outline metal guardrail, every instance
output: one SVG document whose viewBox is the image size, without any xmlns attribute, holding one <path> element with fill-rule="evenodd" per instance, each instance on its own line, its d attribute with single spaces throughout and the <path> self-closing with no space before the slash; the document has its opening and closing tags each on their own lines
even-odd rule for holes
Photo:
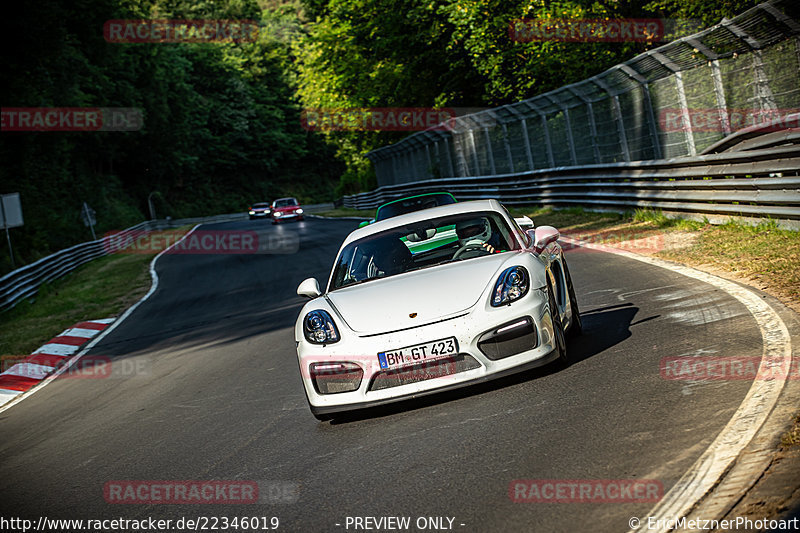
<svg viewBox="0 0 800 533">
<path fill-rule="evenodd" d="M 95 241 L 85 242 L 57 252 L 11 272 L 0 278 L 0 311 L 11 309 L 20 301 L 35 296 L 42 284 L 54 280 L 67 274 L 76 268 L 98 257 L 106 255 L 114 248 L 110 241 L 111 237 L 107 236 Z M 247 219 L 247 213 L 183 219 L 145 221 L 114 234 L 112 238 L 117 239 L 147 231 L 153 231 L 179 227 L 190 224 L 223 222 Z"/>
<path fill-rule="evenodd" d="M 800 221 L 800 143 L 800 131 L 785 132 L 781 146 L 673 159 L 559 168 L 489 176 L 438 179 L 381 187 L 371 192 L 343 197 L 345 208 L 372 209 L 385 202 L 402 196 L 442 190 L 449 191 L 460 201 L 495 198 L 508 205 L 576 206 L 623 211 L 638 208 L 658 209 L 669 212 L 753 217 Z"/>
<path fill-rule="evenodd" d="M 114 244 L 109 240 L 113 238 L 116 242 L 130 235 L 135 235 L 142 232 L 163 230 L 187 225 L 217 223 L 248 219 L 247 212 L 212 216 L 178 219 L 165 219 L 146 221 L 97 240 L 79 244 L 55 253 L 0 277 L 0 312 L 10 309 L 21 300 L 35 296 L 41 285 L 65 275 L 81 265 L 94 259 L 108 254 L 114 248 Z M 327 211 L 333 208 L 333 203 L 302 205 L 307 212 Z"/>
</svg>

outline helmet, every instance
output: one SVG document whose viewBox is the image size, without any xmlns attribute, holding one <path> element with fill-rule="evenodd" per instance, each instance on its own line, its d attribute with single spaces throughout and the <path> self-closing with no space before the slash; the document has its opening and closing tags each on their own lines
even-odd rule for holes
<svg viewBox="0 0 800 533">
<path fill-rule="evenodd" d="M 461 247 L 471 243 L 486 243 L 491 236 L 491 227 L 487 218 L 483 217 L 456 222 L 456 233 Z"/>
<path fill-rule="evenodd" d="M 412 254 L 407 246 L 398 238 L 391 236 L 387 238 L 385 237 L 372 244 L 368 249 L 372 258 L 372 262 L 378 270 L 382 271 L 384 276 L 394 275 L 404 272 L 409 265 L 412 259 Z"/>
</svg>

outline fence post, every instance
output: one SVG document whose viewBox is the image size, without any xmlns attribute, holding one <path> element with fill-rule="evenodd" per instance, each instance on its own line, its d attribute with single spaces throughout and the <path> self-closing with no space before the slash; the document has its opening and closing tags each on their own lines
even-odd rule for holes
<svg viewBox="0 0 800 533">
<path fill-rule="evenodd" d="M 752 50 L 752 57 L 755 80 L 755 94 L 753 98 L 757 101 L 757 108 L 760 110 L 768 110 L 777 108 L 764 68 L 761 47 L 761 43 L 732 21 L 728 19 L 723 19 L 720 24 L 746 43 Z"/>
<path fill-rule="evenodd" d="M 656 51 L 652 51 L 648 54 L 672 72 L 674 78 L 683 120 L 683 129 L 689 153 L 692 157 L 697 154 L 692 124 L 687 101 L 680 67 L 667 57 Z"/>
<path fill-rule="evenodd" d="M 724 88 L 722 81 L 721 70 L 719 62 L 719 55 L 697 39 L 689 37 L 683 40 L 688 44 L 701 53 L 709 60 L 709 66 L 711 70 L 711 74 L 718 114 L 725 136 L 729 135 L 731 131 Z"/>
<path fill-rule="evenodd" d="M 503 133 L 504 145 L 505 145 L 506 155 L 509 165 L 509 169 L 511 173 L 515 173 L 515 168 L 512 155 L 507 127 L 505 122 L 502 122 L 501 125 Z"/>
<path fill-rule="evenodd" d="M 570 120 L 568 109 L 566 105 L 558 99 L 557 99 L 552 95 L 550 93 L 543 95 L 555 105 L 560 108 L 564 116 L 568 144 L 572 165 L 577 165 L 577 159 L 574 140 Z"/>
<path fill-rule="evenodd" d="M 482 171 L 479 160 L 477 154 L 477 149 L 474 136 L 474 130 L 470 127 L 467 131 L 469 143 L 469 147 L 472 153 L 472 156 L 475 169 L 475 176 L 479 175 Z"/>
<path fill-rule="evenodd" d="M 546 151 L 548 159 L 548 163 L 551 168 L 555 166 L 553 151 L 546 118 L 544 113 L 539 108 L 539 107 L 529 101 L 522 102 L 530 109 L 534 111 L 540 118 L 545 138 Z"/>
<path fill-rule="evenodd" d="M 528 163 L 528 170 L 534 170 L 535 167 L 530 146 L 529 137 L 526 119 L 523 114 L 518 111 L 511 105 L 506 105 L 502 107 L 506 109 L 512 114 L 519 119 L 521 128 L 527 163 Z"/>
<path fill-rule="evenodd" d="M 446 160 L 448 167 L 450 177 L 455 177 L 455 174 L 452 162 L 452 156 L 450 148 L 449 138 L 445 135 L 443 137 L 445 145 Z"/>
<path fill-rule="evenodd" d="M 485 136 L 488 159 L 489 160 L 490 172 L 491 176 L 496 174 L 496 168 L 491 140 L 489 133 L 488 127 L 484 126 L 482 130 Z"/>
<path fill-rule="evenodd" d="M 627 65 L 624 64 L 620 66 L 620 70 L 639 83 L 641 88 L 645 106 L 647 109 L 648 128 L 651 136 L 654 153 L 654 157 L 658 159 L 662 158 L 662 154 L 657 124 L 655 117 L 649 89 L 649 84 L 643 76 Z"/>
<path fill-rule="evenodd" d="M 597 142 L 597 133 L 596 124 L 594 116 L 592 102 L 572 85 L 566 87 L 573 94 L 582 101 L 587 108 L 587 113 L 589 120 L 591 143 L 593 151 L 593 155 L 595 163 L 601 163 L 600 151 Z"/>
<path fill-rule="evenodd" d="M 626 162 L 631 161 L 629 149 L 620 106 L 617 94 L 613 93 L 609 85 L 603 80 L 597 77 L 595 77 L 590 79 L 599 86 L 608 96 L 611 100 L 612 109 L 617 125 L 618 132 L 620 139 L 620 145 L 623 157 Z"/>
</svg>

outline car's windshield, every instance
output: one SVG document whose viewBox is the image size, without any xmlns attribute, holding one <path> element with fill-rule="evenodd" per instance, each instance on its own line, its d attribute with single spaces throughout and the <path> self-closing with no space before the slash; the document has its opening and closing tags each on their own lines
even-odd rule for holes
<svg viewBox="0 0 800 533">
<path fill-rule="evenodd" d="M 329 291 L 355 284 L 456 261 L 466 260 L 495 253 L 517 250 L 520 246 L 506 221 L 498 212 L 472 212 L 422 221 L 401 226 L 354 241 L 344 248 L 337 259 Z"/>
<path fill-rule="evenodd" d="M 253 204 L 253 208 L 268 208 L 269 206 L 269 204 L 265 203 L 255 203 L 257 204 Z"/>
<path fill-rule="evenodd" d="M 287 207 L 294 206 L 298 205 L 297 200 L 293 198 L 289 198 L 291 199 L 285 199 L 277 200 L 275 203 L 275 207 Z"/>
<path fill-rule="evenodd" d="M 454 198 L 449 194 L 440 193 L 442 194 L 431 194 L 400 200 L 381 206 L 376 214 L 376 220 L 382 220 L 404 214 L 441 205 L 448 205 L 456 202 Z"/>
</svg>

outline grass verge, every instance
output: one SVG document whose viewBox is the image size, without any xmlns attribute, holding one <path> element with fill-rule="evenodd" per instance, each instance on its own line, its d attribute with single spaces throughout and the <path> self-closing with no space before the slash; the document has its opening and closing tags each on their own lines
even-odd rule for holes
<svg viewBox="0 0 800 533">
<path fill-rule="evenodd" d="M 784 447 L 788 448 L 793 447 L 800 447 L 800 413 L 795 417 L 792 428 L 784 434 L 781 438 L 781 443 Z"/>
<path fill-rule="evenodd" d="M 152 254 L 113 254 L 90 261 L 64 277 L 42 285 L 33 301 L 22 301 L 9 311 L 0 313 L 0 356 L 6 359 L 27 355 L 58 334 L 78 322 L 118 316 L 142 297 L 149 290 L 151 283 L 149 265 L 158 249 Z M 186 225 L 169 231 L 173 237 L 189 231 L 192 226 Z"/>
<path fill-rule="evenodd" d="M 774 296 L 796 311 L 800 312 L 800 232 L 780 229 L 774 221 L 766 221 L 756 226 L 747 225 L 733 220 L 723 225 L 714 225 L 704 222 L 670 218 L 657 211 L 641 210 L 624 214 L 585 211 L 579 208 L 556 210 L 550 208 L 523 207 L 510 209 L 514 216 L 527 215 L 538 225 L 552 225 L 567 234 L 577 234 L 593 242 L 606 243 L 626 248 L 626 243 L 645 240 L 650 244 L 631 250 L 690 265 L 702 270 L 746 283 Z"/>
<path fill-rule="evenodd" d="M 115 254 L 96 259 L 78 268 L 67 276 L 41 286 L 39 292 L 34 301 L 22 301 L 9 311 L 0 314 L 0 356 L 16 356 L 29 354 L 54 336 L 80 321 L 113 317 L 118 315 L 144 295 L 150 287 L 151 280 L 148 266 L 154 255 L 144 254 Z"/>
</svg>

